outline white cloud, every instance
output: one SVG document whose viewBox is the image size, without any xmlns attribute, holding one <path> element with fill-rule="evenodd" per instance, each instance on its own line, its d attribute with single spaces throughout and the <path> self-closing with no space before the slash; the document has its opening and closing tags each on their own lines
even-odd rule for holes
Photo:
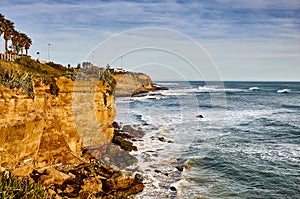
<svg viewBox="0 0 300 199">
<path fill-rule="evenodd" d="M 32 37 L 33 45 L 30 52 L 34 54 L 39 50 L 46 57 L 48 43 L 53 43 L 53 58 L 64 64 L 71 63 L 75 65 L 83 59 L 97 44 L 113 34 L 130 29 L 148 26 L 170 28 L 184 33 L 197 40 L 205 43 L 212 54 L 222 67 L 227 69 L 234 65 L 255 65 L 273 64 L 279 67 L 283 62 L 293 66 L 297 65 L 299 52 L 300 40 L 299 17 L 295 10 L 300 8 L 300 1 L 292 0 L 284 2 L 277 0 L 270 1 L 264 0 L 238 0 L 188 1 L 181 3 L 174 1 L 139 2 L 129 1 L 97 1 L 91 0 L 60 3 L 59 1 L 19 1 L 1 0 L 0 6 L 5 16 L 15 22 L 17 28 Z M 234 62 L 229 61 L 234 59 Z"/>
</svg>

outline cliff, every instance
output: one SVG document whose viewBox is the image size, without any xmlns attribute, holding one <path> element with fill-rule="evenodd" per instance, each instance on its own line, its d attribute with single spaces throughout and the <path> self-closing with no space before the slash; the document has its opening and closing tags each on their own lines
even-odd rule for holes
<svg viewBox="0 0 300 199">
<path fill-rule="evenodd" d="M 116 113 L 113 94 L 112 96 L 113 87 L 108 83 L 92 78 L 82 80 L 74 81 L 70 78 L 62 76 L 53 78 L 51 83 L 43 81 L 44 77 L 36 74 L 32 80 L 32 96 L 28 94 L 26 87 L 11 86 L 16 84 L 17 78 L 7 86 L 0 84 L 0 105 L 1 109 L 0 116 L 0 160 L 1 166 L 12 170 L 18 175 L 27 175 L 34 168 L 39 168 L 60 163 L 65 164 L 81 163 L 80 156 L 81 151 L 84 146 L 98 145 L 99 146 L 111 142 L 114 130 L 112 126 Z M 9 71 L 10 75 L 15 74 L 19 69 L 20 65 L 12 64 L 14 68 Z M 2 66 L 2 81 L 5 76 L 4 71 Z M 32 74 L 32 72 L 26 72 L 25 73 Z M 2 63 L 3 66 L 8 63 Z"/>
<path fill-rule="evenodd" d="M 153 84 L 153 83 L 151 79 L 148 75 L 141 73 L 137 73 L 128 72 L 124 73 L 118 73 L 114 74 L 114 78 L 115 78 L 117 83 L 115 91 L 115 95 L 116 97 L 120 97 L 131 96 L 151 91 L 156 90 L 156 88 Z"/>
<path fill-rule="evenodd" d="M 33 80 L 34 99 L 27 95 L 22 88 L 18 88 L 10 89 L 0 84 L 0 105 L 1 109 L 0 126 L 1 138 L 0 136 L 1 160 L 1 166 L 7 168 L 12 169 L 19 175 L 27 175 L 34 168 L 44 167 L 50 165 L 60 163 L 66 164 L 79 162 L 78 157 L 82 147 L 81 139 L 77 133 L 72 112 L 72 99 L 71 94 L 73 87 L 73 81 L 66 78 L 62 77 L 57 79 L 56 83 L 59 88 L 59 92 L 57 96 L 51 95 L 50 90 L 50 86 L 43 83 L 38 79 Z"/>
<path fill-rule="evenodd" d="M 98 196 L 105 198 L 116 194 L 123 198 L 129 195 L 140 192 L 144 187 L 138 176 L 116 170 L 102 164 L 94 159 L 101 157 L 101 150 L 110 145 L 114 136 L 113 122 L 116 115 L 116 110 L 113 93 L 116 82 L 111 74 L 105 71 L 76 71 L 72 69 L 68 70 L 61 66 L 53 63 L 41 64 L 26 58 L 14 62 L 0 61 L 0 168 L 10 171 L 17 176 L 30 176 L 33 180 L 46 186 L 54 185 L 51 195 L 55 195 L 71 197 L 78 197 L 83 195 Z M 87 148 L 98 147 L 96 153 L 92 154 Z"/>
</svg>

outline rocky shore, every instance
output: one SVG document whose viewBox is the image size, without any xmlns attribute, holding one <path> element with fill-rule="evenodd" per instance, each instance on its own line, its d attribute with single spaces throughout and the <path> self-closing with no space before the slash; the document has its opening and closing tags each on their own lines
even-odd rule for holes
<svg viewBox="0 0 300 199">
<path fill-rule="evenodd" d="M 86 72 L 67 69 L 59 65 L 51 64 L 42 64 L 25 57 L 15 62 L 1 61 L 0 66 L 0 106 L 2 110 L 0 114 L 0 161 L 1 171 L 17 177 L 21 180 L 28 179 L 33 182 L 42 185 L 46 198 L 87 198 L 91 197 L 104 198 L 124 198 L 142 191 L 144 187 L 141 175 L 119 170 L 137 161 L 129 152 L 138 149 L 125 138 L 141 137 L 142 131 L 131 129 L 131 135 L 129 131 L 130 127 L 123 127 L 128 133 L 123 133 L 114 121 L 116 114 L 116 108 L 114 102 L 114 92 L 119 93 L 125 87 L 114 90 L 121 78 L 116 74 L 112 74 L 106 71 L 90 71 Z M 127 93 L 131 93 L 133 88 L 139 92 L 145 92 L 145 88 L 149 90 L 154 89 L 152 81 L 146 78 L 138 84 L 134 84 Z M 135 77 L 131 72 L 128 78 L 134 78 L 133 83 L 137 79 L 141 80 L 144 75 L 140 74 Z M 118 161 L 119 157 L 123 161 Z"/>
<path fill-rule="evenodd" d="M 141 94 L 148 93 L 149 91 L 164 90 L 168 88 L 164 87 L 159 87 L 154 84 L 149 76 L 145 74 L 141 73 L 125 72 L 127 73 L 120 73 L 114 74 L 114 78 L 116 79 L 117 84 L 115 90 L 115 96 L 118 97 L 125 97 L 136 96 Z"/>
</svg>

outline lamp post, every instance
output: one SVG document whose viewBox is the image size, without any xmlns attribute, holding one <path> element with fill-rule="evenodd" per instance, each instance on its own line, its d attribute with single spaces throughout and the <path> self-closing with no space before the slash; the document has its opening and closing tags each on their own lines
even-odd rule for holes
<svg viewBox="0 0 300 199">
<path fill-rule="evenodd" d="M 50 56 L 51 44 L 49 42 L 48 47 L 48 60 L 49 62 L 51 57 Z"/>
</svg>

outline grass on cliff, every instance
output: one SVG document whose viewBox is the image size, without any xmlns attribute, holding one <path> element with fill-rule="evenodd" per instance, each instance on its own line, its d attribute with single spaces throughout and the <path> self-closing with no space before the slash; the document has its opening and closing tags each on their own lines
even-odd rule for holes
<svg viewBox="0 0 300 199">
<path fill-rule="evenodd" d="M 10 173 L 8 172 L 2 172 L 0 175 L 0 198 L 7 199 L 18 198 L 22 199 L 41 198 L 45 198 L 45 194 L 43 189 L 41 185 L 32 183 L 29 180 L 29 178 L 24 178 L 21 180 L 18 179 Z"/>
<path fill-rule="evenodd" d="M 0 83 L 7 87 L 11 88 L 23 88 L 26 93 L 31 97 L 34 98 L 34 93 L 33 89 L 32 80 L 36 78 L 40 78 L 43 83 L 48 84 L 53 88 L 57 88 L 55 82 L 55 78 L 62 76 L 64 76 L 68 78 L 75 79 L 76 73 L 76 69 L 70 69 L 66 68 L 61 65 L 50 62 L 44 64 L 25 56 L 15 60 L 14 62 L 4 60 L 0 60 Z"/>
</svg>

